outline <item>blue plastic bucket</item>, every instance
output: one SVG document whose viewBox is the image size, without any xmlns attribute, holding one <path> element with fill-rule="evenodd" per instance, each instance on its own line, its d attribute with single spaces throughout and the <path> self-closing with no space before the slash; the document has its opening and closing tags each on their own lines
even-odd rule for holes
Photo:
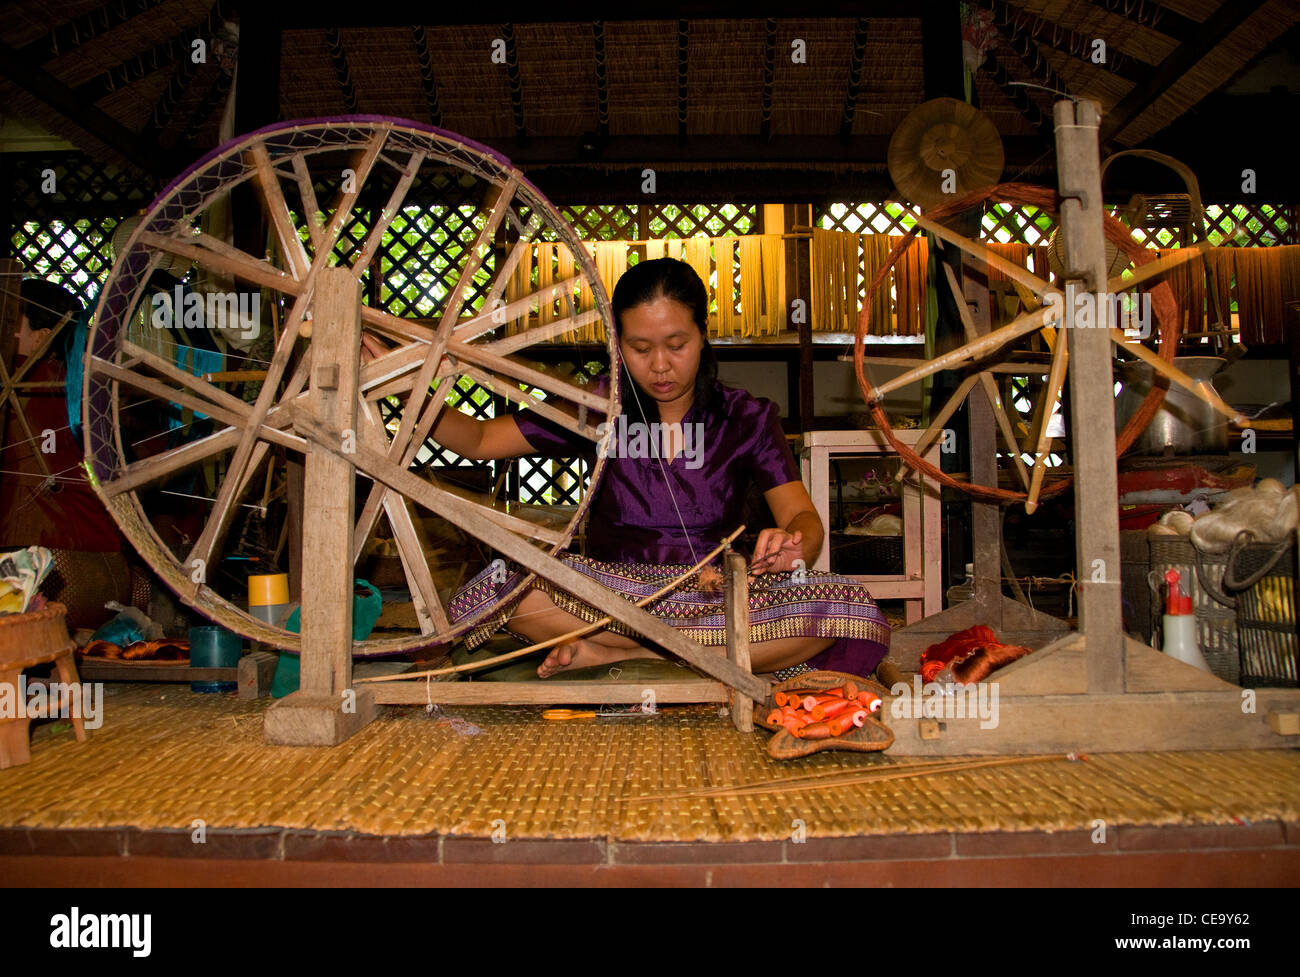
<svg viewBox="0 0 1300 977">
<path fill-rule="evenodd" d="M 197 668 L 237 668 L 242 654 L 242 637 L 220 626 L 192 627 L 189 632 L 190 648 L 190 666 Z M 238 682 L 205 681 L 191 683 L 190 691 L 204 693 L 225 693 L 237 691 Z"/>
</svg>

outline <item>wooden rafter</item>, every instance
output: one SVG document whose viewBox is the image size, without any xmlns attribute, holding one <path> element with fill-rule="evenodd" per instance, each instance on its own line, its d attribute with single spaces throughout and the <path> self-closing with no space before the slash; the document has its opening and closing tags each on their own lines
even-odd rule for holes
<svg viewBox="0 0 1300 977">
<path fill-rule="evenodd" d="M 1199 22 L 1153 0 L 1140 0 L 1136 3 L 1131 0 L 1087 0 L 1092 6 L 1156 31 L 1181 43 L 1185 43 L 1193 37 L 1200 26 Z"/>
<path fill-rule="evenodd" d="M 141 14 L 160 5 L 164 0 L 120 0 L 116 3 L 105 4 L 87 13 L 58 25 L 42 37 L 19 48 L 17 53 L 43 63 L 65 54 Z"/>
<path fill-rule="evenodd" d="M 603 21 L 593 21 L 593 41 L 598 123 L 598 132 L 601 137 L 609 137 L 609 117 L 607 68 L 605 48 L 604 25 Z"/>
<path fill-rule="evenodd" d="M 1088 63 L 1094 38 L 1050 21 L 1037 14 L 1002 0 L 972 0 L 975 4 L 992 12 L 1000 32 L 1026 60 L 1046 61 L 1037 50 L 1036 41 L 1040 41 L 1054 49 Z M 1116 50 L 1108 49 L 1105 70 L 1136 84 L 1141 79 L 1142 65 Z M 1049 82 L 1049 86 L 1063 92 L 1067 90 Z"/>
<path fill-rule="evenodd" d="M 843 141 L 851 137 L 860 89 L 869 20 L 860 16 L 856 22 L 852 44 L 852 49 L 847 88 L 840 129 L 840 136 Z"/>
<path fill-rule="evenodd" d="M 190 60 L 192 53 L 192 44 L 199 39 L 210 40 L 227 16 L 222 10 L 222 4 L 219 0 L 209 10 L 206 18 L 146 51 L 138 53 L 114 65 L 84 84 L 78 86 L 73 90 L 76 97 L 89 103 L 93 103 L 113 92 L 181 60 Z"/>
<path fill-rule="evenodd" d="M 687 136 L 688 102 L 689 46 L 689 21 L 679 18 L 678 23 L 677 68 L 678 87 L 677 108 L 678 136 L 680 142 L 685 142 Z"/>
<path fill-rule="evenodd" d="M 347 112 L 356 115 L 360 110 L 351 74 L 350 65 L 337 28 L 331 27 L 325 30 L 325 39 L 329 55 Z"/>
<path fill-rule="evenodd" d="M 1103 118 L 1099 135 L 1103 145 L 1116 137 L 1133 121 L 1164 95 L 1173 84 L 1263 6 L 1265 0 L 1235 0 L 1223 4 L 1199 27 L 1194 37 L 1177 48 L 1157 67 L 1143 70 L 1135 82 L 1135 87 Z"/>
<path fill-rule="evenodd" d="M 1005 95 L 1019 110 L 1035 131 L 1046 134 L 1050 131 L 1050 122 L 1027 91 L 1025 86 L 1013 84 L 1005 65 L 996 53 L 985 63 L 992 65 L 992 78 Z"/>
<path fill-rule="evenodd" d="M 513 23 L 507 21 L 503 26 L 503 38 L 505 47 L 506 65 L 510 96 L 512 116 L 517 138 L 521 143 L 527 139 L 523 105 L 522 87 L 517 48 L 515 39 Z"/>
<path fill-rule="evenodd" d="M 411 28 L 418 62 L 420 67 L 421 82 L 432 125 L 441 127 L 442 123 L 442 116 L 432 59 L 429 51 L 426 32 L 423 26 L 417 25 Z"/>
<path fill-rule="evenodd" d="M 142 131 L 142 135 L 160 141 L 162 131 L 167 127 L 198 72 L 198 65 L 190 58 L 182 58 L 177 63 L 168 80 L 168 84 L 155 103 L 149 119 Z"/>
<path fill-rule="evenodd" d="M 35 58 L 24 55 L 0 41 L 0 70 L 8 79 L 101 142 L 142 172 L 167 179 L 183 168 L 183 162 L 162 151 L 157 144 L 148 142 L 78 96 L 74 91 L 44 70 Z"/>
<path fill-rule="evenodd" d="M 775 53 L 777 32 L 776 19 L 769 17 L 766 21 L 765 30 L 763 70 L 763 84 L 761 102 L 760 138 L 766 143 L 771 140 L 771 118 L 775 70 Z"/>
</svg>

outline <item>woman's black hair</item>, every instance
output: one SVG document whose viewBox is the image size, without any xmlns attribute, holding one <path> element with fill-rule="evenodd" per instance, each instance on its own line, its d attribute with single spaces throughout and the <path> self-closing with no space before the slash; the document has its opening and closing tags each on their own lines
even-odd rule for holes
<svg viewBox="0 0 1300 977">
<path fill-rule="evenodd" d="M 707 335 L 708 317 L 708 292 L 702 280 L 691 265 L 678 259 L 666 257 L 639 262 L 625 273 L 616 284 L 611 302 L 617 328 L 621 328 L 622 315 L 626 310 L 663 297 L 680 303 L 690 309 L 692 320 L 700 331 L 702 342 L 700 362 L 694 385 L 694 402 L 707 414 L 718 413 L 720 397 L 717 382 L 718 364 Z M 635 389 L 635 383 L 624 365 L 620 371 L 620 390 L 623 412 L 648 424 L 659 421 L 657 401 Z"/>
<path fill-rule="evenodd" d="M 24 278 L 20 284 L 20 297 L 22 301 L 22 311 L 27 317 L 31 332 L 55 328 L 66 314 L 69 321 L 49 351 L 61 362 L 66 362 L 68 349 L 75 331 L 75 321 L 84 309 L 81 301 L 73 294 L 54 282 L 37 278 Z"/>
</svg>

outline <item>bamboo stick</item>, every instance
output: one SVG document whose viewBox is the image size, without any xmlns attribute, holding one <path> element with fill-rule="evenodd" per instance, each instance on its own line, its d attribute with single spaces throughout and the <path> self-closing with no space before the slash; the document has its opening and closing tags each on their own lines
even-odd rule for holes
<svg viewBox="0 0 1300 977">
<path fill-rule="evenodd" d="M 838 776 L 827 775 L 823 778 L 804 777 L 748 784 L 730 788 L 707 788 L 640 796 L 628 800 L 660 800 L 695 797 L 744 796 L 758 794 L 831 788 L 956 772 L 963 772 L 987 767 L 1016 765 L 1070 759 L 1064 755 L 1026 757 L 1005 757 L 977 760 L 957 760 L 930 765 L 914 764 L 900 765 L 910 769 L 886 769 L 856 773 L 835 772 Z"/>
<path fill-rule="evenodd" d="M 594 632 L 610 624 L 614 618 L 606 616 L 597 621 L 559 636 L 507 653 L 477 662 L 414 673 L 405 673 L 356 680 L 360 682 L 375 683 L 416 679 L 472 671 L 520 658 L 544 649 Z M 643 608 L 678 586 L 729 546 L 747 528 L 743 525 L 728 536 L 713 550 L 691 568 L 652 594 L 637 601 L 635 606 Z"/>
<path fill-rule="evenodd" d="M 915 220 L 917 225 L 932 234 L 955 245 L 968 254 L 985 262 L 1013 282 L 1019 282 L 1036 295 L 1042 297 L 1054 290 L 1053 286 L 1012 262 L 1004 258 L 986 245 L 963 236 L 924 216 L 916 215 Z"/>
<path fill-rule="evenodd" d="M 1051 440 L 1047 433 L 1056 400 L 1062 388 L 1068 363 L 1068 343 L 1059 340 L 1054 351 L 1051 370 L 1040 401 L 1041 413 L 1035 445 L 1034 462 L 1025 507 L 1026 514 L 1031 514 L 1036 510 L 1045 474 L 1048 446 Z"/>
</svg>

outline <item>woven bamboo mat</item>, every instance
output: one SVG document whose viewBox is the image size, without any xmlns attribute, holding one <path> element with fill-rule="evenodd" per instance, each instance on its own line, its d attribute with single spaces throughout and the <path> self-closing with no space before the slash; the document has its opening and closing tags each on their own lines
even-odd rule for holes
<svg viewBox="0 0 1300 977">
<path fill-rule="evenodd" d="M 184 686 L 107 686 L 102 727 L 78 745 L 67 728 L 42 723 L 33 734 L 31 763 L 0 772 L 0 827 L 186 829 L 199 817 L 211 828 L 287 827 L 394 835 L 450 834 L 488 837 L 499 818 L 513 838 L 611 837 L 620 840 L 733 841 L 785 839 L 798 818 L 817 836 L 1086 829 L 1099 817 L 1109 825 L 1221 823 L 1300 818 L 1300 753 L 1292 751 L 1096 755 L 1081 763 L 1060 760 L 802 792 L 652 799 L 650 795 L 842 770 L 899 769 L 920 761 L 875 755 L 823 753 L 785 764 L 767 758 L 763 734 L 739 734 L 709 706 L 687 707 L 637 719 L 546 722 L 537 708 L 454 708 L 451 713 L 478 725 L 483 733 L 464 736 L 415 707 L 394 710 L 333 750 L 264 746 L 260 716 L 267 703 L 192 694 Z"/>
</svg>

